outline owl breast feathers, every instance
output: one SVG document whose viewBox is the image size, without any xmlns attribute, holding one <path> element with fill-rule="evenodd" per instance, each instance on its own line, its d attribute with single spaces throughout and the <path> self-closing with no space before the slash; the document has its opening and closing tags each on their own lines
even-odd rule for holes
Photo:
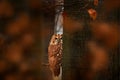
<svg viewBox="0 0 120 80">
<path fill-rule="evenodd" d="M 48 56 L 49 64 L 50 68 L 54 75 L 55 76 L 59 76 L 60 72 L 61 63 L 62 57 L 62 35 L 60 34 L 54 34 L 51 39 L 48 49 Z"/>
</svg>

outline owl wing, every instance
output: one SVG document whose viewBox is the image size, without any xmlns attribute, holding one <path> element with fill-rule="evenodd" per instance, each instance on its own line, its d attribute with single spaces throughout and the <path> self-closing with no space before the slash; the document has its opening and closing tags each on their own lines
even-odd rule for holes
<svg viewBox="0 0 120 80">
<path fill-rule="evenodd" d="M 48 48 L 48 54 L 49 58 L 48 56 L 49 64 L 51 70 L 54 74 L 54 76 L 59 76 L 60 72 L 60 69 L 62 57 L 62 44 L 60 43 L 56 45 L 54 45 L 50 44 Z"/>
</svg>

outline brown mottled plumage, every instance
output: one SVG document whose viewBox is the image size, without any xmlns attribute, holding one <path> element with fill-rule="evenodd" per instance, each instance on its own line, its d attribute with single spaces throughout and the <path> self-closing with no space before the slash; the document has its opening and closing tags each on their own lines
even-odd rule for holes
<svg viewBox="0 0 120 80">
<path fill-rule="evenodd" d="M 51 70 L 54 75 L 55 76 L 59 76 L 60 75 L 60 71 L 62 56 L 62 35 L 60 34 L 54 34 L 51 39 L 48 49 L 48 55 L 49 65 Z"/>
</svg>

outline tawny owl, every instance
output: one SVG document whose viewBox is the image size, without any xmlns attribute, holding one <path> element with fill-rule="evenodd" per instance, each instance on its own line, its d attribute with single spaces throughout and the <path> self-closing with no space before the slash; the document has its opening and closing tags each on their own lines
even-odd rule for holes
<svg viewBox="0 0 120 80">
<path fill-rule="evenodd" d="M 62 53 L 63 55 L 62 50 L 63 50 L 62 45 L 63 41 L 62 43 L 62 34 L 54 34 L 51 39 L 48 49 L 48 55 L 49 65 L 52 72 L 55 77 L 58 77 L 60 74 L 61 63 L 62 57 Z"/>
</svg>

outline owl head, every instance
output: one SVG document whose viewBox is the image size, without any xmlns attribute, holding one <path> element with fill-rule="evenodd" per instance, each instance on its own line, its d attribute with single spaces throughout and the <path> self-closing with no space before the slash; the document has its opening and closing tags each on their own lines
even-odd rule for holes
<svg viewBox="0 0 120 80">
<path fill-rule="evenodd" d="M 62 43 L 62 34 L 54 34 L 51 39 L 50 44 L 51 45 L 56 45 Z"/>
</svg>

